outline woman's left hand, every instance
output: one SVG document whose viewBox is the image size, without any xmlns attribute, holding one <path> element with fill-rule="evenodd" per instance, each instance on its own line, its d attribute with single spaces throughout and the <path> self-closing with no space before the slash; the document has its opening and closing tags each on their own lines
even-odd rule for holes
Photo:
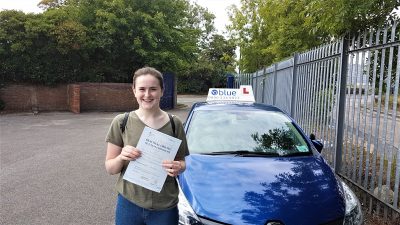
<svg viewBox="0 0 400 225">
<path fill-rule="evenodd" d="M 181 161 L 178 161 L 164 160 L 162 164 L 162 165 L 167 172 L 168 175 L 172 177 L 176 177 L 182 170 L 182 166 Z"/>
</svg>

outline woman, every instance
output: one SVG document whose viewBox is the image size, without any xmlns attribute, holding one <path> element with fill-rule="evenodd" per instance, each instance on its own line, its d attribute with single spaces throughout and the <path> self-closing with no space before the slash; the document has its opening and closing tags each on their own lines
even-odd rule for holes
<svg viewBox="0 0 400 225">
<path fill-rule="evenodd" d="M 134 225 L 139 224 L 158 225 L 162 224 L 169 225 L 177 225 L 179 219 L 177 206 L 178 200 L 178 187 L 175 177 L 186 169 L 184 158 L 188 153 L 188 149 L 182 123 L 179 118 L 173 116 L 173 122 L 176 126 L 174 135 L 169 115 L 160 108 L 160 100 L 163 94 L 164 87 L 162 74 L 154 68 L 149 67 L 145 67 L 138 70 L 134 73 L 132 89 L 139 106 L 137 110 L 130 112 L 125 131 L 121 132 L 120 125 L 123 120 L 124 114 L 117 115 L 113 121 L 106 137 L 107 149 L 105 164 L 106 169 L 109 174 L 120 174 L 116 186 L 118 194 L 115 221 L 116 225 Z M 160 193 L 154 192 L 138 185 L 129 182 L 122 178 L 129 162 L 138 158 L 141 156 L 141 151 L 135 147 L 145 126 L 152 128 L 169 135 L 174 136 L 182 140 L 180 147 L 174 160 L 164 160 L 162 164 L 168 175 L 164 185 Z"/>
</svg>

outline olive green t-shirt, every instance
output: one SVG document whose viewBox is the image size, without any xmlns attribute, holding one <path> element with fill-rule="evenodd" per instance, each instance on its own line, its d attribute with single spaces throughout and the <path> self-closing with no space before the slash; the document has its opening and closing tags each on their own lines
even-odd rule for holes
<svg viewBox="0 0 400 225">
<path fill-rule="evenodd" d="M 167 176 L 165 183 L 160 193 L 155 192 L 138 185 L 132 183 L 123 179 L 123 176 L 129 163 L 128 160 L 123 167 L 116 184 L 116 191 L 129 200 L 141 207 L 148 209 L 154 209 L 158 210 L 171 208 L 177 205 L 178 201 L 178 185 L 175 178 Z M 128 121 L 127 122 L 125 131 L 123 135 L 120 126 L 124 118 L 124 114 L 117 115 L 113 120 L 106 137 L 106 141 L 121 147 L 126 145 L 137 146 L 141 134 L 146 125 L 140 120 L 135 112 L 130 112 Z M 183 160 L 189 153 L 185 135 L 182 123 L 178 117 L 172 116 L 175 124 L 175 137 L 182 141 L 177 153 L 175 160 Z M 169 120 L 165 125 L 157 130 L 168 135 L 174 136 L 171 124 Z"/>
</svg>

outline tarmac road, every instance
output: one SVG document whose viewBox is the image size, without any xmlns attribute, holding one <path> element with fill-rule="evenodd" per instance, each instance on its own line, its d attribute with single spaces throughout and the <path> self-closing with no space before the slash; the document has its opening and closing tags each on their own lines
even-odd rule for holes
<svg viewBox="0 0 400 225">
<path fill-rule="evenodd" d="M 117 175 L 113 176 L 107 174 L 104 167 L 104 161 L 106 150 L 105 136 L 112 119 L 121 112 L 86 112 L 79 114 L 75 114 L 68 112 L 48 112 L 35 115 L 31 113 L 4 114 L 0 116 L 0 225 L 50 225 L 83 224 L 109 225 L 114 224 L 114 211 L 116 196 L 114 189 Z M 167 111 L 180 117 L 182 121 L 186 120 L 187 114 L 193 102 L 205 100 L 206 96 L 178 95 L 178 106 L 187 105 L 173 110 Z"/>
</svg>

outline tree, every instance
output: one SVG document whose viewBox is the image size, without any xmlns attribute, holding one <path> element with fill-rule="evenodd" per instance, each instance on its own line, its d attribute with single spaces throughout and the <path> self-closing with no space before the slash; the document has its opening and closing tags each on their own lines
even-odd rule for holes
<svg viewBox="0 0 400 225">
<path fill-rule="evenodd" d="M 325 42 L 349 33 L 357 32 L 361 28 L 372 26 L 381 25 L 383 22 L 396 17 L 392 12 L 400 3 L 396 0 L 389 0 L 387 1 L 375 0 L 301 0 L 297 1 L 289 0 L 242 0 L 240 10 L 236 7 L 231 8 L 230 17 L 233 25 L 229 28 L 232 38 L 236 39 L 240 48 L 241 55 L 239 64 L 242 72 L 252 72 L 288 57 L 295 52 L 300 52 L 319 45 Z"/>
<path fill-rule="evenodd" d="M 46 77 L 46 71 L 42 70 L 44 65 L 48 63 L 52 55 L 48 50 L 55 46 L 48 37 L 49 26 L 42 20 L 44 18 L 40 15 L 30 14 L 24 14 L 22 11 L 9 10 L 0 12 L 0 48 L 1 68 L 0 73 L 2 76 L 2 82 L 7 81 L 34 82 L 42 81 L 43 77 Z"/>
<path fill-rule="evenodd" d="M 263 46 L 269 46 L 270 42 L 267 37 L 266 23 L 261 16 L 260 11 L 259 11 L 263 4 L 263 0 L 241 0 L 242 7 L 240 9 L 235 6 L 232 6 L 230 16 L 232 23 L 228 28 L 231 34 L 232 39 L 236 40 L 240 49 L 239 72 L 247 72 L 254 71 L 271 62 L 273 57 L 270 53 L 263 50 Z"/>
<path fill-rule="evenodd" d="M 180 76 L 191 73 L 190 71 L 199 59 L 202 51 L 208 44 L 214 30 L 213 23 L 214 16 L 206 10 L 196 4 L 192 5 L 186 0 L 116 0 L 112 1 L 98 0 L 42 0 L 39 5 L 46 9 L 42 14 L 26 14 L 16 11 L 0 11 L 0 49 L 2 82 L 12 81 L 53 84 L 63 82 L 92 81 L 99 82 L 130 82 L 132 71 L 146 65 L 153 66 L 164 72 L 172 72 Z"/>
<path fill-rule="evenodd" d="M 64 5 L 67 11 L 78 11 L 76 19 L 86 27 L 88 40 L 87 52 L 91 61 L 84 68 L 84 74 L 90 75 L 97 81 L 118 81 L 126 82 L 131 80 L 131 72 L 145 65 L 151 65 L 162 71 L 180 73 L 187 70 L 196 58 L 199 52 L 198 41 L 209 32 L 211 16 L 204 10 L 195 5 L 191 5 L 185 0 L 151 0 L 142 1 L 136 0 L 132 1 L 122 0 L 111 1 L 97 0 L 70 0 Z"/>
<path fill-rule="evenodd" d="M 205 42 L 203 47 L 197 59 L 183 75 L 179 81 L 180 86 L 179 91 L 182 92 L 190 92 L 194 93 L 205 92 L 211 87 L 225 87 L 226 83 L 226 77 L 227 73 L 233 73 L 235 68 L 235 43 L 231 40 L 224 38 L 222 35 L 214 34 L 210 37 L 209 42 Z"/>
<path fill-rule="evenodd" d="M 22 82 L 51 84 L 86 81 L 93 82 L 131 82 L 132 72 L 137 69 L 146 65 L 155 67 L 164 72 L 171 72 L 176 74 L 179 81 L 180 90 L 192 92 L 207 90 L 211 86 L 225 86 L 225 73 L 234 71 L 235 43 L 215 33 L 213 22 L 215 16 L 197 4 L 191 4 L 186 0 L 116 0 L 112 1 L 100 0 L 43 0 L 38 4 L 46 10 L 40 14 L 26 14 L 15 11 L 0 11 L 0 49 L 2 82 Z"/>
<path fill-rule="evenodd" d="M 58 8 L 62 6 L 64 4 L 65 0 L 42 0 L 36 5 L 40 8 L 44 10 L 52 9 L 54 8 Z"/>
<path fill-rule="evenodd" d="M 334 0 L 335 1 L 327 0 L 319 0 L 317 1 L 311 1 L 307 6 L 307 12 L 309 19 L 307 25 L 309 28 L 313 27 L 314 33 L 321 31 L 325 32 L 331 36 L 338 37 L 347 34 L 353 34 L 358 32 L 362 29 L 379 26 L 388 21 L 399 18 L 393 10 L 400 6 L 400 2 L 397 0 Z"/>
</svg>

